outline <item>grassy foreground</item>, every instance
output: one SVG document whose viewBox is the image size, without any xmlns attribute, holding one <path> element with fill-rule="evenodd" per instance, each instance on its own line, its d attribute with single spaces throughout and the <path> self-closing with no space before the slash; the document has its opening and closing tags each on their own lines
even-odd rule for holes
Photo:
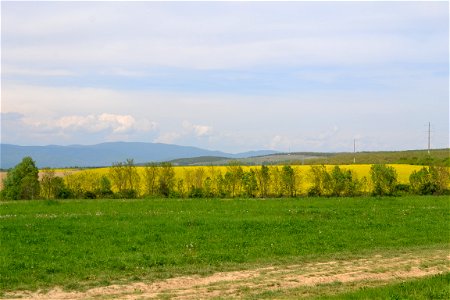
<svg viewBox="0 0 450 300">
<path fill-rule="evenodd" d="M 103 285 L 120 281 L 152 280 L 182 274 L 205 274 L 210 272 L 265 264 L 292 263 L 296 261 L 360 255 L 377 251 L 402 251 L 417 247 L 433 247 L 448 248 L 449 242 L 448 212 L 449 206 L 448 197 L 403 197 L 399 198 L 310 198 L 294 199 L 246 200 L 175 200 L 171 199 L 139 200 L 102 200 L 28 201 L 6 202 L 0 204 L 0 228 L 1 236 L 0 259 L 0 290 L 4 292 L 10 290 L 43 288 L 60 285 L 70 289 L 77 289 L 91 285 Z"/>
<path fill-rule="evenodd" d="M 433 299 L 450 299 L 450 273 L 437 275 L 428 278 L 418 279 L 400 283 L 386 285 L 386 286 L 367 288 L 361 288 L 359 290 L 331 296 L 320 296 L 319 298 L 324 300 L 341 299 L 413 299 L 417 300 L 424 299 L 422 300 Z"/>
<path fill-rule="evenodd" d="M 374 300 L 397 299 L 426 300 L 435 299 L 437 300 L 450 299 L 450 273 L 446 273 L 418 279 L 412 279 L 405 281 L 390 283 L 386 285 L 370 286 L 359 286 L 345 285 L 338 282 L 311 287 L 305 287 L 284 291 L 275 291 L 263 292 L 253 297 L 249 296 L 248 299 L 298 299 L 305 298 L 306 294 L 308 299 L 323 300 L 336 300 L 340 299 L 351 300 L 369 299 Z"/>
</svg>

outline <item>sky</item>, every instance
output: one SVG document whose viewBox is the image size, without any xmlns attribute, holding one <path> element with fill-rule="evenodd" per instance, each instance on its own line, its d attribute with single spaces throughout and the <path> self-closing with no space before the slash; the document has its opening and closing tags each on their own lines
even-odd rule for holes
<svg viewBox="0 0 450 300">
<path fill-rule="evenodd" d="M 22 145 L 49 145 L 93 144 L 115 141 L 157 142 L 192 146 L 235 153 L 252 150 L 270 149 L 281 151 L 353 151 L 354 139 L 358 151 L 426 149 L 428 141 L 428 122 L 431 122 L 431 147 L 449 148 L 449 2 L 292 2 L 1 2 L 1 142 Z"/>
</svg>

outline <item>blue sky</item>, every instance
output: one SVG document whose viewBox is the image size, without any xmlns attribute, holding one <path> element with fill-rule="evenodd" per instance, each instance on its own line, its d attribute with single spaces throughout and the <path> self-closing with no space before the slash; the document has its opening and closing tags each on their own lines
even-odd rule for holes
<svg viewBox="0 0 450 300">
<path fill-rule="evenodd" d="M 171 143 L 232 152 L 262 149 L 301 151 L 352 151 L 355 138 L 359 150 L 396 150 L 425 148 L 427 144 L 427 124 L 432 122 L 432 146 L 436 148 L 449 147 L 449 2 L 129 2 L 2 2 L 2 51 L 1 142 L 21 145 L 72 144 L 92 144 L 110 141 L 138 141 Z"/>
</svg>

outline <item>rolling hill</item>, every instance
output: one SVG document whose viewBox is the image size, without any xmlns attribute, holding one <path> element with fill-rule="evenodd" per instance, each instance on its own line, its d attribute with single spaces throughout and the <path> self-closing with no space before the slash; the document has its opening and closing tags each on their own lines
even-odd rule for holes
<svg viewBox="0 0 450 300">
<path fill-rule="evenodd" d="M 34 160 L 39 168 L 48 167 L 56 168 L 71 167 L 90 167 L 109 166 L 114 162 L 124 161 L 128 158 L 133 158 L 136 163 L 157 162 L 175 160 L 173 159 L 200 157 L 203 156 L 229 158 L 244 158 L 257 155 L 266 155 L 276 153 L 275 151 L 265 150 L 232 154 L 219 151 L 213 151 L 194 147 L 157 143 L 127 142 L 113 142 L 93 145 L 80 145 L 60 146 L 56 145 L 40 146 L 22 146 L 7 144 L 0 144 L 1 153 L 0 168 L 5 169 L 11 168 L 21 161 L 24 156 L 31 156 Z"/>
<path fill-rule="evenodd" d="M 386 151 L 357 152 L 356 154 L 345 152 L 338 153 L 308 152 L 278 153 L 240 158 L 214 157 L 200 157 L 184 159 L 178 159 L 171 161 L 174 165 L 182 165 L 186 166 L 191 165 L 226 165 L 232 160 L 238 161 L 241 165 L 279 165 L 284 164 L 307 165 L 315 165 L 328 164 L 332 165 L 353 164 L 354 160 L 356 164 L 398 164 L 427 165 L 431 164 L 438 165 L 450 166 L 450 154 L 449 149 L 433 149 L 429 155 L 427 150 Z"/>
</svg>

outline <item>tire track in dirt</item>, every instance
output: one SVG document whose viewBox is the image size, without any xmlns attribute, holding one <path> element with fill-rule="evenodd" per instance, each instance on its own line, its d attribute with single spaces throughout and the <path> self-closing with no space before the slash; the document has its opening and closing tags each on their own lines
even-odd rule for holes
<svg viewBox="0 0 450 300">
<path fill-rule="evenodd" d="M 27 299 L 134 299 L 151 299 L 163 297 L 174 299 L 207 299 L 217 297 L 239 298 L 243 296 L 256 295 L 265 291 L 282 290 L 287 290 L 305 286 L 315 286 L 323 284 L 339 282 L 343 284 L 359 282 L 363 283 L 382 284 L 395 280 L 428 276 L 450 271 L 450 258 L 448 250 L 430 250 L 425 252 L 403 254 L 393 257 L 385 257 L 378 255 L 362 259 L 340 260 L 325 262 L 315 262 L 284 266 L 274 266 L 250 270 L 216 273 L 206 277 L 194 276 L 185 276 L 149 283 L 135 283 L 93 288 L 84 292 L 67 292 L 57 288 L 46 293 L 34 292 L 14 292 L 6 294 L 5 297 Z M 241 293 L 244 288 L 245 294 Z"/>
</svg>

